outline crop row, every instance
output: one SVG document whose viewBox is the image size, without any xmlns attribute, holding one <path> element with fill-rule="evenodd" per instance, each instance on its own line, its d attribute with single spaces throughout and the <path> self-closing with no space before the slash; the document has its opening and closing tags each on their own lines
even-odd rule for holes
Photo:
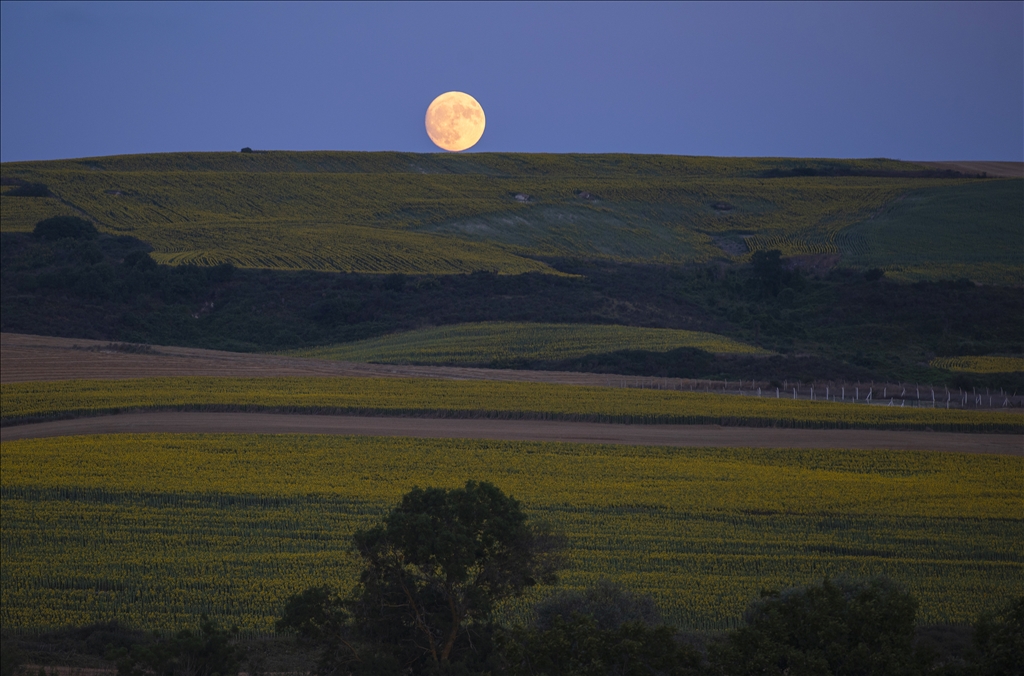
<svg viewBox="0 0 1024 676">
<path fill-rule="evenodd" d="M 31 198 L 19 197 L 11 197 L 0 195 L 0 232 L 29 231 L 38 221 L 55 216 L 78 215 L 74 210 L 52 197 L 45 198 L 35 197 Z"/>
<path fill-rule="evenodd" d="M 487 270 L 503 274 L 534 272 L 558 273 L 546 264 L 516 254 L 489 243 L 468 241 L 447 237 L 346 224 L 325 225 L 274 221 L 254 223 L 217 221 L 194 225 L 170 225 L 153 234 L 139 235 L 160 249 L 151 255 L 159 263 L 175 265 L 187 264 L 212 266 L 227 262 L 240 267 L 298 270 L 339 271 L 359 273 L 458 274 Z"/>
<path fill-rule="evenodd" d="M 267 631 L 288 594 L 324 582 L 346 589 L 359 571 L 347 537 L 374 521 L 413 486 L 458 486 L 470 478 L 490 481 L 523 502 L 532 518 L 548 521 L 569 537 L 569 565 L 562 587 L 579 587 L 605 575 L 656 599 L 671 621 L 699 631 L 725 627 L 762 588 L 804 583 L 824 576 L 887 574 L 910 588 L 921 601 L 924 622 L 967 622 L 993 598 L 1021 594 L 1024 564 L 1018 544 L 1024 537 L 1024 510 L 1018 497 L 1024 466 L 1019 458 L 895 452 L 723 449 L 674 449 L 574 444 L 285 435 L 118 435 L 5 442 L 0 475 L 3 567 L 0 618 L 6 629 L 81 624 L 115 617 L 130 625 L 148 628 L 175 628 L 202 611 L 249 631 Z M 525 601 L 505 608 L 509 618 L 522 612 Z"/>
<path fill-rule="evenodd" d="M 936 358 L 930 362 L 930 366 L 949 370 L 982 373 L 995 373 L 1024 372 L 1024 358 L 1019 357 L 981 356 L 963 356 L 959 357 L 950 357 Z"/>
<path fill-rule="evenodd" d="M 366 362 L 447 364 L 521 360 L 558 360 L 629 349 L 659 352 L 688 347 L 716 353 L 769 354 L 764 350 L 717 334 L 692 331 L 607 325 L 483 322 L 423 329 L 338 345 L 290 352 L 295 356 Z"/>
<path fill-rule="evenodd" d="M 60 381 L 5 384 L 0 391 L 4 424 L 37 419 L 145 409 L 216 410 L 276 410 L 296 412 L 388 414 L 581 420 L 632 423 L 728 424 L 821 428 L 929 428 L 959 431 L 1020 431 L 1021 423 L 998 412 L 871 406 L 833 402 L 660 390 L 644 390 L 522 382 L 466 381 L 405 378 L 258 378 L 174 377 L 109 381 Z"/>
</svg>

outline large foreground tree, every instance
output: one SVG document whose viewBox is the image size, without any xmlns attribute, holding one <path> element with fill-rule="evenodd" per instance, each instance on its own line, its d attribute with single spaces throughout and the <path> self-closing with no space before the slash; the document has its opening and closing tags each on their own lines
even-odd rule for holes
<svg viewBox="0 0 1024 676">
<path fill-rule="evenodd" d="M 349 599 L 340 599 L 325 588 L 310 589 L 292 599 L 278 628 L 296 630 L 326 646 L 321 671 L 387 672 L 396 669 L 417 673 L 448 672 L 454 665 L 475 668 L 490 657 L 494 632 L 492 616 L 496 604 L 536 584 L 553 583 L 562 564 L 560 539 L 545 528 L 529 523 L 520 503 L 490 483 L 469 481 L 462 489 L 414 488 L 379 526 L 356 532 L 353 539 L 364 566 L 359 585 Z"/>
<path fill-rule="evenodd" d="M 496 603 L 538 583 L 554 583 L 560 562 L 557 540 L 549 532 L 529 525 L 520 503 L 490 483 L 469 481 L 464 488 L 448 490 L 439 488 L 415 489 L 403 497 L 401 504 L 388 515 L 384 525 L 355 533 L 354 542 L 367 567 L 362 575 L 360 593 L 353 611 L 366 638 L 398 647 L 406 660 L 442 665 L 456 661 L 460 653 L 472 649 L 475 633 L 483 637 Z"/>
</svg>

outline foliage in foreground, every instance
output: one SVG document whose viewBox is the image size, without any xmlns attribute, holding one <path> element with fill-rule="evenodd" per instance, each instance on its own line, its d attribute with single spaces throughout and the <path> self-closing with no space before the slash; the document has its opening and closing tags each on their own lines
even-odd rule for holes
<svg viewBox="0 0 1024 676">
<path fill-rule="evenodd" d="M 917 626 L 909 643 L 902 620 L 915 599 L 884 578 L 826 581 L 770 593 L 752 602 L 737 629 L 700 640 L 694 635 L 675 633 L 668 625 L 629 621 L 609 626 L 594 617 L 603 610 L 599 605 L 544 626 L 536 622 L 494 628 L 494 643 L 484 646 L 490 657 L 485 670 L 469 668 L 449 672 L 498 676 L 716 676 L 754 673 L 811 676 L 854 673 L 869 675 L 886 665 L 900 665 L 899 674 L 945 676 L 1024 676 L 1024 595 L 976 618 L 972 626 Z M 165 655 L 159 664 L 151 662 L 151 673 L 196 676 L 216 665 L 223 676 L 239 672 L 239 661 L 249 674 L 267 673 L 266 658 L 274 659 L 275 671 L 316 672 L 314 654 L 339 649 L 351 655 L 351 650 L 336 642 L 352 618 L 344 613 L 344 602 L 325 588 L 312 588 L 290 598 L 281 619 L 314 616 L 323 621 L 327 613 L 340 611 L 331 632 L 308 631 L 309 625 L 287 628 L 283 622 L 269 655 L 266 641 L 243 641 L 204 621 L 198 633 L 188 630 L 164 637 L 124 628 L 115 621 L 40 635 L 4 633 L 0 661 L 0 676 L 14 676 L 24 664 L 107 667 L 118 665 L 120 675 L 139 670 L 144 656 Z M 335 674 L 355 673 L 388 676 L 410 673 L 394 662 L 386 647 L 360 642 L 361 661 L 351 669 L 335 670 Z M 891 632 L 860 671 L 853 670 L 866 653 L 847 639 L 854 636 L 876 641 Z M 634 596 L 621 587 L 605 585 L 598 595 L 614 604 L 624 596 Z M 827 593 L 828 586 L 856 592 L 838 600 Z M 882 631 L 861 622 L 880 617 L 885 626 Z M 743 669 L 746 660 L 757 661 L 763 668 Z M 877 603 L 866 609 L 862 602 L 871 596 Z M 321 660 L 319 672 L 329 671 L 329 665 Z M 937 629 L 942 634 L 941 644 L 933 637 Z M 849 630 L 848 636 L 837 635 L 836 630 Z"/>
<path fill-rule="evenodd" d="M 135 644 L 129 649 L 113 650 L 109 656 L 117 661 L 119 676 L 176 676 L 180 675 L 199 676 L 225 676 L 238 673 L 245 658 L 245 651 L 232 641 L 238 629 L 227 631 L 220 628 L 216 622 L 202 615 L 198 633 L 184 628 L 166 639 L 159 638 L 148 644 Z"/>
</svg>

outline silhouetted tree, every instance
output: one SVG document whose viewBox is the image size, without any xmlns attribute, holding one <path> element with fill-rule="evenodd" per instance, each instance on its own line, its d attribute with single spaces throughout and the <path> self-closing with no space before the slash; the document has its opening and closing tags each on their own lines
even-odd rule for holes
<svg viewBox="0 0 1024 676">
<path fill-rule="evenodd" d="M 38 238 L 46 240 L 73 239 L 95 239 L 99 233 L 90 221 L 74 216 L 56 216 L 39 221 L 34 227 L 33 235 Z"/>
<path fill-rule="evenodd" d="M 781 252 L 777 250 L 764 251 L 760 250 L 754 252 L 751 257 L 750 262 L 752 269 L 752 278 L 757 284 L 765 295 L 776 296 L 783 286 L 785 270 L 781 260 Z"/>
<path fill-rule="evenodd" d="M 553 583 L 561 564 L 561 539 L 545 528 L 528 523 L 520 503 L 490 483 L 469 481 L 461 489 L 412 489 L 378 527 L 357 531 L 352 539 L 365 567 L 352 598 L 340 600 L 324 587 L 309 589 L 289 599 L 278 628 L 293 630 L 320 642 L 324 650 L 319 668 L 320 674 L 344 670 L 356 673 L 397 673 L 400 666 L 416 673 L 447 672 L 455 665 L 482 664 L 492 653 L 495 628 L 491 616 L 496 603 L 537 584 Z"/>
</svg>

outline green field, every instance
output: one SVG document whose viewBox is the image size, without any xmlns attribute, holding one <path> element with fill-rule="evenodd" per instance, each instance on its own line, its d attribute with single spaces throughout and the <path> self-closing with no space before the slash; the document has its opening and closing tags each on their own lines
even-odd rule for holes
<svg viewBox="0 0 1024 676">
<path fill-rule="evenodd" d="M 846 263 L 861 267 L 882 267 L 894 279 L 911 281 L 934 277 L 940 273 L 951 278 L 972 278 L 972 270 L 985 267 L 1009 284 L 1024 284 L 1024 216 L 1022 212 L 1024 181 L 1012 179 L 938 188 L 926 188 L 909 192 L 873 218 L 845 229 L 838 242 Z M 892 251 L 902 251 L 899 261 L 893 261 Z"/>
<path fill-rule="evenodd" d="M 1020 432 L 1024 426 L 1018 417 L 995 411 L 868 405 L 861 403 L 782 398 L 727 395 L 684 391 L 582 386 L 543 383 L 401 378 L 295 377 L 253 378 L 207 377 L 168 377 L 106 381 L 95 380 L 7 383 L 0 390 L 4 423 L 9 423 L 144 410 L 259 411 L 508 418 L 513 419 L 548 419 L 645 424 L 721 424 L 829 429 L 930 429 L 969 432 Z"/>
<path fill-rule="evenodd" d="M 287 352 L 293 356 L 376 363 L 448 364 L 486 364 L 538 359 L 549 360 L 567 359 L 620 350 L 644 350 L 660 352 L 687 346 L 713 353 L 770 354 L 764 350 L 715 334 L 691 331 L 607 325 L 489 322 L 461 324 L 400 333 L 372 339 L 319 348 Z"/>
<path fill-rule="evenodd" d="M 568 535 L 570 564 L 562 586 L 578 588 L 604 575 L 655 598 L 671 622 L 696 631 L 732 626 L 759 589 L 809 583 L 825 576 L 886 574 L 909 588 L 920 601 L 922 622 L 964 623 L 999 600 L 1024 593 L 1024 508 L 1020 499 L 1024 465 L 1019 458 L 930 453 L 657 448 L 570 444 L 320 436 L 196 435 L 116 435 L 5 442 L 2 449 L 2 622 L 5 627 L 39 628 L 117 619 L 131 626 L 166 629 L 191 624 L 202 611 L 249 631 L 268 631 L 286 596 L 320 582 L 345 589 L 356 580 L 357 562 L 346 538 L 376 520 L 413 486 L 459 486 L 469 478 L 490 481 L 523 502 L 532 518 L 547 521 Z M 516 616 L 523 604 L 505 609 L 506 618 Z"/>
<path fill-rule="evenodd" d="M 46 183 L 55 198 L 0 196 L 0 231 L 29 231 L 42 216 L 68 212 L 86 215 L 104 232 L 130 234 L 152 244 L 157 261 L 206 265 L 230 262 L 239 267 L 444 274 L 486 270 L 513 274 L 552 270 L 538 258 L 560 257 L 671 264 L 743 259 L 748 250 L 779 249 L 785 254 L 840 254 L 852 264 L 883 267 L 908 279 L 964 276 L 990 283 L 1020 283 L 1021 210 L 1024 199 L 1020 181 L 908 177 L 927 168 L 889 160 L 806 160 L 609 155 L 474 154 L 457 156 L 392 153 L 271 152 L 267 153 L 182 153 L 3 164 L 3 178 Z M 927 224 L 938 217 L 943 235 L 935 239 Z M 970 244 L 964 245 L 961 225 L 969 224 Z"/>
</svg>

